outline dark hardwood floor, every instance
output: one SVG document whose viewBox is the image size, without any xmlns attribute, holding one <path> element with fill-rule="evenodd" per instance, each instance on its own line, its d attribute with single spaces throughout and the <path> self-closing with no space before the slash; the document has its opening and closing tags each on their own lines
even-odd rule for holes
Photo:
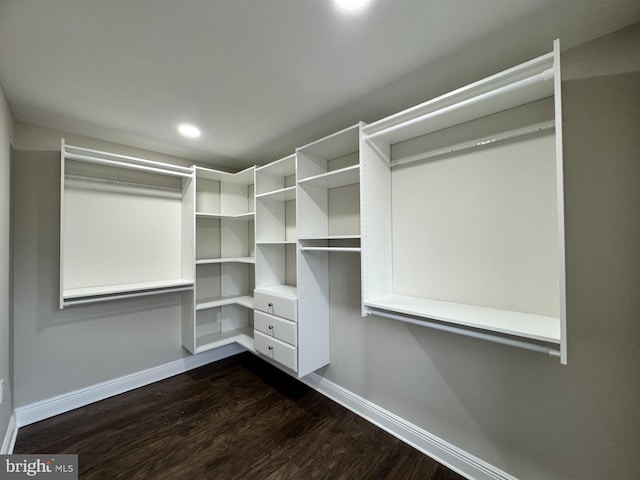
<svg viewBox="0 0 640 480">
<path fill-rule="evenodd" d="M 79 453 L 79 478 L 84 480 L 227 479 L 357 479 L 376 480 L 381 479 L 464 480 L 460 476 L 325 397 L 248 353 L 239 355 L 19 429 L 14 453 Z"/>
</svg>

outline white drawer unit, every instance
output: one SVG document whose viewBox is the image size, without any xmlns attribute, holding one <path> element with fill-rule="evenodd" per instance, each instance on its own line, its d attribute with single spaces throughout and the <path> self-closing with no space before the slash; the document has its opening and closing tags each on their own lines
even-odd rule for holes
<svg viewBox="0 0 640 480">
<path fill-rule="evenodd" d="M 259 310 L 266 313 L 288 319 L 292 321 L 297 321 L 297 302 L 295 297 L 276 294 L 270 292 L 266 292 L 256 289 L 254 292 L 254 300 L 255 310 Z"/>
<path fill-rule="evenodd" d="M 254 311 L 254 329 L 259 331 L 265 334 L 283 341 L 293 346 L 297 346 L 297 324 L 291 321 L 257 311 Z"/>
<path fill-rule="evenodd" d="M 293 346 L 264 334 L 259 331 L 254 331 L 254 341 L 256 351 L 266 356 L 292 370 L 297 372 L 297 349 Z"/>
</svg>

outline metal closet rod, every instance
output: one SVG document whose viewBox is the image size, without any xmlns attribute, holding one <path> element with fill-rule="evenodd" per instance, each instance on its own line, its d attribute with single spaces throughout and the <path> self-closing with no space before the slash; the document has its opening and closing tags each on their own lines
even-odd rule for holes
<svg viewBox="0 0 640 480">
<path fill-rule="evenodd" d="M 73 150 L 93 154 L 104 155 L 109 157 L 135 161 L 136 162 L 145 164 L 150 166 L 163 167 L 169 167 L 174 170 L 189 174 L 192 172 L 192 168 L 176 165 L 167 164 L 162 162 L 154 161 L 131 156 L 122 155 L 108 152 L 65 144 L 65 150 Z"/>
<path fill-rule="evenodd" d="M 555 357 L 560 357 L 560 351 L 552 348 L 533 343 L 517 340 L 458 327 L 437 323 L 426 319 L 422 320 L 415 319 L 407 316 L 390 313 L 375 309 L 368 309 L 366 315 L 374 315 L 388 318 L 412 324 L 448 332 L 501 344 L 545 354 Z"/>
<path fill-rule="evenodd" d="M 390 166 L 394 167 L 420 161 L 428 160 L 434 158 L 471 149 L 496 143 L 529 135 L 555 128 L 555 121 L 549 121 L 522 128 L 511 130 L 502 134 L 480 138 L 453 146 L 422 153 L 399 159 L 390 162 Z"/>
<path fill-rule="evenodd" d="M 192 177 L 192 173 L 184 173 L 176 171 L 154 167 L 105 159 L 97 157 L 93 157 L 85 155 L 76 154 L 65 152 L 64 155 L 67 159 L 77 160 L 85 162 L 130 169 L 148 172 L 181 177 L 190 178 Z"/>
<path fill-rule="evenodd" d="M 183 286 L 181 287 L 173 287 L 161 289 L 147 290 L 141 290 L 138 292 L 114 294 L 100 295 L 90 297 L 75 299 L 69 299 L 63 301 L 64 306 L 69 306 L 94 303 L 112 300 L 117 300 L 162 294 L 180 292 L 193 290 L 193 286 Z"/>
<path fill-rule="evenodd" d="M 542 72 L 512 83 L 494 89 L 489 91 L 435 110 L 386 128 L 368 135 L 368 139 L 373 139 L 410 126 L 417 123 L 442 115 L 461 108 L 467 107 L 476 103 L 526 87 L 540 82 L 549 80 L 554 78 L 553 67 Z"/>
</svg>

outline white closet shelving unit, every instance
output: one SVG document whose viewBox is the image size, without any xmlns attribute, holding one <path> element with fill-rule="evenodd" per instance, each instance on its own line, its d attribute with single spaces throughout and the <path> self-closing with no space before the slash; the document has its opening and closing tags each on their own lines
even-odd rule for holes
<svg viewBox="0 0 640 480">
<path fill-rule="evenodd" d="M 292 372 L 298 371 L 297 285 L 296 256 L 297 237 L 296 224 L 296 173 L 295 154 L 256 169 L 256 277 L 254 333 L 256 351 Z"/>
<path fill-rule="evenodd" d="M 366 126 L 362 130 L 362 225 L 363 315 L 377 315 L 548 353 L 567 362 L 565 298 L 562 150 L 559 45 L 557 40 L 551 53 Z"/>
<path fill-rule="evenodd" d="M 253 330 L 252 326 L 255 252 L 254 227 L 255 210 L 253 189 L 255 168 L 250 168 L 235 174 L 194 166 L 195 182 L 194 210 L 195 214 L 195 255 L 192 259 L 195 269 L 195 292 L 193 302 L 194 317 L 192 321 L 183 323 L 183 345 L 194 354 L 236 342 L 253 351 Z"/>
<path fill-rule="evenodd" d="M 303 376 L 329 363 L 329 287 L 328 283 L 329 253 L 360 253 L 360 161 L 359 146 L 360 130 L 364 124 L 360 123 L 298 149 L 296 153 L 297 175 L 297 210 L 298 246 L 297 264 L 298 274 L 297 292 L 298 296 L 298 375 Z"/>
<path fill-rule="evenodd" d="M 180 291 L 192 290 L 194 281 L 194 268 L 192 263 L 193 205 L 194 192 L 193 169 L 66 144 L 62 138 L 61 150 L 60 308 L 76 305 Z"/>
</svg>

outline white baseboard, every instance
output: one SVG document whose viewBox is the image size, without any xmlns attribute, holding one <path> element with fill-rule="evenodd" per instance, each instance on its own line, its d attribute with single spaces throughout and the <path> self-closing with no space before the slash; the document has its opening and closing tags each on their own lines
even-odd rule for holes
<svg viewBox="0 0 640 480">
<path fill-rule="evenodd" d="M 348 390 L 314 373 L 313 373 L 300 379 L 302 382 L 403 441 L 459 474 L 473 480 L 517 480 L 515 477 L 455 446 Z"/>
<path fill-rule="evenodd" d="M 15 412 L 17 427 L 16 429 L 95 402 L 180 374 L 203 365 L 229 357 L 245 351 L 240 345 L 234 343 L 193 356 L 188 357 L 142 371 L 90 386 L 17 408 Z"/>
<path fill-rule="evenodd" d="M 10 418 L 9 422 L 0 451 L 0 455 L 12 454 L 17 435 L 18 428 L 17 423 L 16 414 L 17 413 L 13 412 Z"/>
</svg>

